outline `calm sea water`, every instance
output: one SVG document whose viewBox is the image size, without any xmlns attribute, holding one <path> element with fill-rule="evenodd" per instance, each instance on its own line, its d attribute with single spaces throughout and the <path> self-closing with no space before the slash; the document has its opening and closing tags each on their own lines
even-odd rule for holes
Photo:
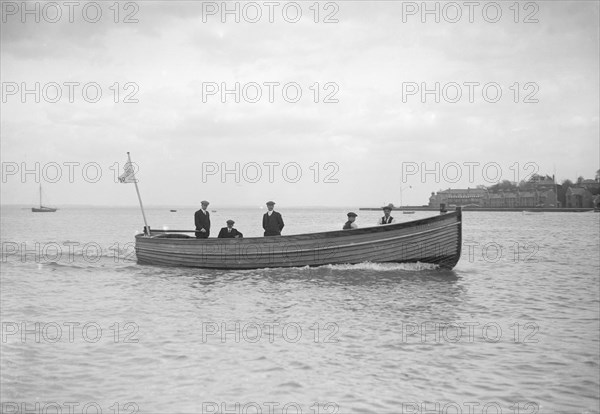
<svg viewBox="0 0 600 414">
<path fill-rule="evenodd" d="M 134 234 L 142 228 L 141 214 L 134 208 L 64 208 L 53 214 L 34 214 L 22 208 L 2 207 L 2 235 L 1 310 L 2 324 L 0 394 L 3 412 L 33 412 L 174 413 L 192 412 L 263 413 L 594 413 L 599 411 L 599 325 L 600 213 L 550 213 L 538 214 L 465 212 L 463 258 L 452 272 L 424 265 L 387 265 L 371 264 L 243 271 L 175 269 L 136 265 L 132 243 Z M 286 234 L 341 228 L 347 210 L 283 209 Z M 212 214 L 213 236 L 229 217 L 236 219 L 236 227 L 248 236 L 259 236 L 262 210 L 219 210 Z M 193 228 L 193 209 L 182 208 L 173 214 L 165 208 L 146 211 L 152 227 Z M 374 224 L 380 212 L 359 212 L 358 225 Z M 414 215 L 394 214 L 403 221 L 432 214 L 418 212 Z"/>
</svg>

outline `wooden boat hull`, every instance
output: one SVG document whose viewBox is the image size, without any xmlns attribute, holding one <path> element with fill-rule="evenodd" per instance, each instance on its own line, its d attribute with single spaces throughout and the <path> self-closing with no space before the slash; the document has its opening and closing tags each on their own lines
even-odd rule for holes
<svg viewBox="0 0 600 414">
<path fill-rule="evenodd" d="M 419 262 L 436 264 L 444 268 L 453 268 L 460 258 L 462 239 L 462 215 L 460 209 L 455 212 L 408 222 L 365 228 L 286 236 L 221 239 L 216 238 L 198 239 L 182 234 L 168 233 L 145 235 L 137 235 L 135 246 L 138 264 L 221 269 L 253 269 L 260 268 L 317 266 L 332 264 L 354 264 L 364 262 L 391 263 Z"/>
</svg>

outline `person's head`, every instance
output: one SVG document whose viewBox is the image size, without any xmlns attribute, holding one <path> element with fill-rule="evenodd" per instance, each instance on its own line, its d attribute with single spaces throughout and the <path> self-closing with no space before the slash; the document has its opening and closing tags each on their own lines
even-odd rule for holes
<svg viewBox="0 0 600 414">
<path fill-rule="evenodd" d="M 268 201 L 266 204 L 269 211 L 272 211 L 274 208 L 275 202 L 271 201 Z"/>
<path fill-rule="evenodd" d="M 230 219 L 226 221 L 228 229 L 229 228 L 233 228 L 233 226 L 235 222 L 232 220 Z"/>
<path fill-rule="evenodd" d="M 357 214 L 353 212 L 349 212 L 347 215 L 348 219 L 348 221 L 353 222 L 356 220 Z"/>
<path fill-rule="evenodd" d="M 388 217 L 390 214 L 392 209 L 390 208 L 392 207 L 386 206 L 384 208 L 383 206 L 383 211 L 385 216 Z"/>
<path fill-rule="evenodd" d="M 206 210 L 207 206 L 208 208 L 209 202 L 205 200 L 203 201 L 201 201 L 201 205 L 203 210 Z"/>
</svg>

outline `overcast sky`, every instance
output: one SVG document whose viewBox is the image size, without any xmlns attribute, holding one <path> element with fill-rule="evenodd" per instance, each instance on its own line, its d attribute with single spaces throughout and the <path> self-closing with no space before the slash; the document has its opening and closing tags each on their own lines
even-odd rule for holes
<svg viewBox="0 0 600 414">
<path fill-rule="evenodd" d="M 116 167 L 122 170 L 128 150 L 137 166 L 141 196 L 147 205 L 195 205 L 207 198 L 212 206 L 261 205 L 271 198 L 281 206 L 377 206 L 384 202 L 425 205 L 432 190 L 490 185 L 501 179 L 516 181 L 534 172 L 555 175 L 559 179 L 593 178 L 599 166 L 599 3 L 595 1 L 518 2 L 480 2 L 471 9 L 463 3 L 426 3 L 431 10 L 439 9 L 439 23 L 434 13 L 422 15 L 422 3 L 381 1 L 290 2 L 228 2 L 231 10 L 239 9 L 239 24 L 234 13 L 222 15 L 222 3 L 165 1 L 101 2 L 101 16 L 94 4 L 29 2 L 25 14 L 21 2 L 2 2 L 1 40 L 2 112 L 1 117 L 2 204 L 36 204 L 37 186 L 35 173 L 22 176 L 22 169 L 39 170 L 48 204 L 137 205 L 134 185 L 115 183 Z M 222 86 L 233 91 L 239 82 L 239 103 L 233 92 L 221 97 Z M 231 172 L 223 176 L 223 166 Z"/>
</svg>

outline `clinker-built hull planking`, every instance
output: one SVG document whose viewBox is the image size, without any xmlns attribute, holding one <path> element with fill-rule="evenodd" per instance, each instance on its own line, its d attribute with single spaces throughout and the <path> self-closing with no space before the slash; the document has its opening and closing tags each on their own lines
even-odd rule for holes
<svg viewBox="0 0 600 414">
<path fill-rule="evenodd" d="M 408 222 L 365 228 L 286 236 L 241 238 L 237 239 L 197 239 L 181 234 L 140 235 L 136 236 L 136 252 L 138 263 L 154 265 L 222 269 L 252 269 L 259 268 L 317 266 L 331 264 L 354 264 L 364 262 L 387 263 L 421 262 L 437 264 L 444 268 L 453 268 L 460 258 L 462 238 L 462 217 L 460 209 L 455 212 Z"/>
</svg>

